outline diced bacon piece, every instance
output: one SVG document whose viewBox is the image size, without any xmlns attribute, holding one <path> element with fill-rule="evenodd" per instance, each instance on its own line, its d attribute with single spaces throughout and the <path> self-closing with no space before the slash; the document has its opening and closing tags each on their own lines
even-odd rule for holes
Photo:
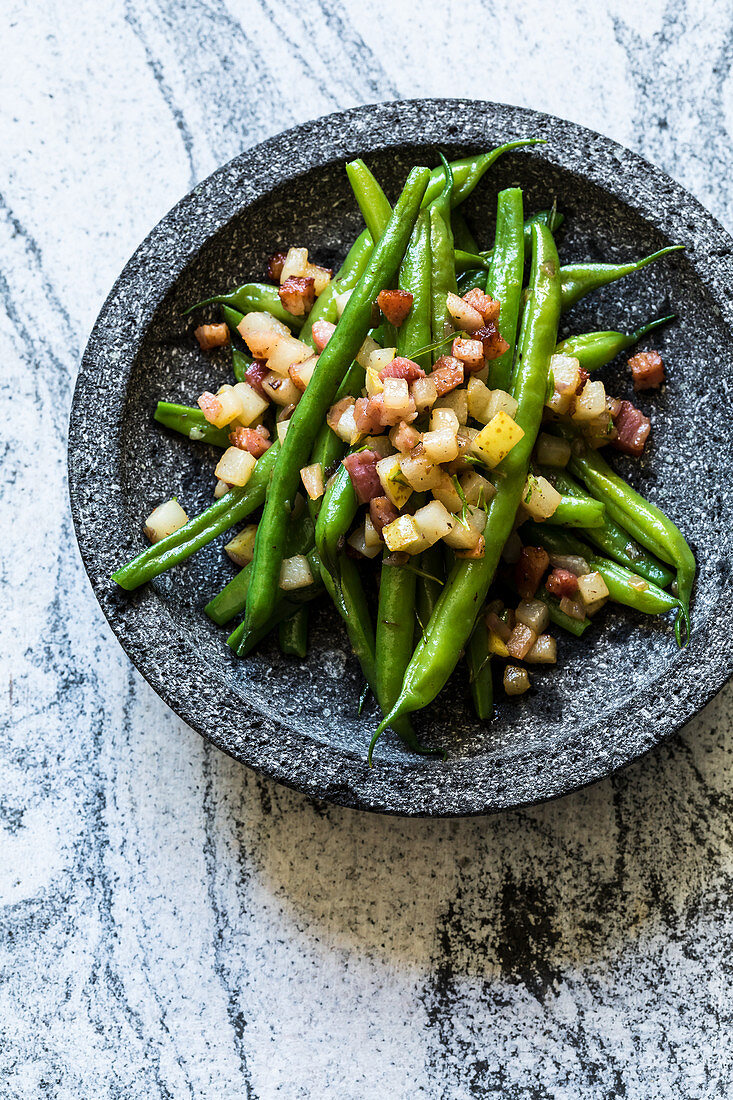
<svg viewBox="0 0 733 1100">
<path fill-rule="evenodd" d="M 359 431 L 369 434 L 381 431 L 383 427 L 382 422 L 383 402 L 377 399 L 382 395 L 375 395 L 370 398 L 361 397 L 356 400 L 354 411 L 355 423 Z"/>
<path fill-rule="evenodd" d="M 239 449 L 247 451 L 257 459 L 270 447 L 269 430 L 262 425 L 256 428 L 248 428 L 238 427 L 231 432 L 229 438 L 232 445 Z"/>
<path fill-rule="evenodd" d="M 464 381 L 464 365 L 459 359 L 444 354 L 438 359 L 430 376 L 436 388 L 439 397 L 455 389 Z"/>
<path fill-rule="evenodd" d="M 400 327 L 409 313 L 413 303 L 413 295 L 406 291 L 398 289 L 385 289 L 380 292 L 377 298 L 377 304 L 388 322 L 396 328 Z"/>
<path fill-rule="evenodd" d="M 644 414 L 629 401 L 623 400 L 614 419 L 614 424 L 618 435 L 611 440 L 611 446 L 625 454 L 638 457 L 642 454 L 651 428 L 651 422 Z"/>
<path fill-rule="evenodd" d="M 324 320 L 317 320 L 312 327 L 312 338 L 317 350 L 322 352 L 336 328 L 335 324 Z"/>
<path fill-rule="evenodd" d="M 413 427 L 402 420 L 390 435 L 391 442 L 397 450 L 403 453 L 409 453 L 420 441 L 420 433 Z"/>
<path fill-rule="evenodd" d="M 360 504 L 364 504 L 381 495 L 383 491 L 376 467 L 380 457 L 376 451 L 365 450 L 348 455 L 344 458 L 343 463 L 348 472 Z"/>
<path fill-rule="evenodd" d="M 383 528 L 398 518 L 399 512 L 387 496 L 378 496 L 371 499 L 369 503 L 370 517 L 372 524 L 381 538 Z"/>
<path fill-rule="evenodd" d="M 245 372 L 244 379 L 263 399 L 269 399 L 262 385 L 264 378 L 270 373 L 264 360 L 255 359 Z"/>
<path fill-rule="evenodd" d="M 479 313 L 483 318 L 486 324 L 498 322 L 500 311 L 500 302 L 486 294 L 477 288 L 473 288 L 463 296 L 463 300 Z"/>
<path fill-rule="evenodd" d="M 578 591 L 578 576 L 569 570 L 561 568 L 554 568 L 548 577 L 545 583 L 545 587 L 548 592 L 559 598 L 572 598 Z"/>
<path fill-rule="evenodd" d="M 495 322 L 489 322 L 473 333 L 473 339 L 482 341 L 484 356 L 485 360 L 492 360 L 504 354 L 508 350 L 509 345 L 500 334 Z"/>
<path fill-rule="evenodd" d="M 229 343 L 229 331 L 228 326 L 224 323 L 203 324 L 195 329 L 194 334 L 202 350 L 206 350 L 225 345 Z"/>
<path fill-rule="evenodd" d="M 482 341 L 477 339 L 470 339 L 456 338 L 453 342 L 451 350 L 453 357 L 460 360 L 464 365 L 466 372 L 473 372 L 481 370 L 484 365 L 484 353 Z"/>
<path fill-rule="evenodd" d="M 278 295 L 285 309 L 295 316 L 303 316 L 311 310 L 315 301 L 315 280 L 311 277 L 306 278 L 291 276 L 278 288 Z"/>
<path fill-rule="evenodd" d="M 637 353 L 627 361 L 632 374 L 634 390 L 640 391 L 659 387 L 664 380 L 665 375 L 663 362 L 659 353 L 655 351 Z"/>
<path fill-rule="evenodd" d="M 543 548 L 528 546 L 524 546 L 522 550 L 518 561 L 515 566 L 515 582 L 519 595 L 524 599 L 533 599 L 542 578 L 549 565 L 549 555 Z"/>
<path fill-rule="evenodd" d="M 279 252 L 272 255 L 269 260 L 267 269 L 268 277 L 272 282 L 279 283 L 286 257 L 286 253 Z"/>
<path fill-rule="evenodd" d="M 425 371 L 415 362 L 405 357 L 397 356 L 386 366 L 378 372 L 380 380 L 390 377 L 393 378 L 402 378 L 407 380 L 408 384 L 419 378 L 425 377 Z"/>
</svg>

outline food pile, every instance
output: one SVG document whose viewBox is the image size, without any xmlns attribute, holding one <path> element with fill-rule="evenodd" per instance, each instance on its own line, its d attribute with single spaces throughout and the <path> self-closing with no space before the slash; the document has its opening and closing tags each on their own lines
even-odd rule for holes
<svg viewBox="0 0 733 1100">
<path fill-rule="evenodd" d="M 250 283 L 191 308 L 220 307 L 223 320 L 205 319 L 194 331 L 202 351 L 231 347 L 233 379 L 198 395 L 198 408 L 160 402 L 155 418 L 169 428 L 222 449 L 215 470 L 214 505 L 190 521 L 175 498 L 156 507 L 144 525 L 153 545 L 113 575 L 118 584 L 133 589 L 262 510 L 259 522 L 248 522 L 223 548 L 240 570 L 205 609 L 219 625 L 243 616 L 228 641 L 240 657 L 275 629 L 284 654 L 306 656 L 309 607 L 324 591 L 339 611 L 367 683 L 385 716 L 368 749 L 388 725 L 415 751 L 423 752 L 408 715 L 431 703 L 465 654 L 474 707 L 481 720 L 493 715 L 493 678 L 498 667 L 506 696 L 530 689 L 528 666 L 557 662 L 557 630 L 580 636 L 609 599 L 652 615 L 675 611 L 678 643 L 687 639 L 695 560 L 677 526 L 616 474 L 601 453 L 606 448 L 639 457 L 647 444 L 652 422 L 633 402 L 611 396 L 596 372 L 672 318 L 663 317 L 630 334 L 611 330 L 557 339 L 561 315 L 587 293 L 634 272 L 675 250 L 671 247 L 623 264 L 560 263 L 555 238 L 563 219 L 553 208 L 525 217 L 521 188 L 499 191 L 493 247 L 480 250 L 460 207 L 498 155 L 526 142 L 513 142 L 489 153 L 410 172 L 394 210 L 363 160 L 346 167 L 366 225 L 337 273 L 312 261 L 305 246 L 273 254 L 263 283 Z M 635 391 L 655 389 L 665 382 L 662 357 L 650 348 L 628 359 Z"/>
</svg>

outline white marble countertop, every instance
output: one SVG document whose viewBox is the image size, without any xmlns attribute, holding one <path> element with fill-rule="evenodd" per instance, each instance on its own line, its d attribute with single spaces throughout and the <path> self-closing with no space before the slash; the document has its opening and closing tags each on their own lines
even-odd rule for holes
<svg viewBox="0 0 733 1100">
<path fill-rule="evenodd" d="M 422 95 L 476 96 L 541 108 L 600 130 L 648 156 L 691 190 L 733 229 L 733 4 L 569 0 L 560 6 L 521 0 L 505 7 L 475 0 L 419 16 L 416 5 L 384 1 L 86 0 L 37 7 L 11 0 L 2 12 L 0 258 L 3 421 L 3 735 L 0 751 L 0 1032 L 0 1094 L 15 1098 L 320 1097 L 533 1098 L 700 1098 L 729 1096 L 733 1087 L 732 973 L 731 690 L 725 691 L 682 735 L 617 777 L 552 805 L 486 820 L 404 822 L 322 807 L 246 772 L 177 720 L 132 669 L 101 617 L 78 560 L 66 498 L 64 437 L 72 386 L 86 335 L 114 278 L 147 230 L 198 180 L 242 149 L 292 124 L 351 104 Z"/>
</svg>

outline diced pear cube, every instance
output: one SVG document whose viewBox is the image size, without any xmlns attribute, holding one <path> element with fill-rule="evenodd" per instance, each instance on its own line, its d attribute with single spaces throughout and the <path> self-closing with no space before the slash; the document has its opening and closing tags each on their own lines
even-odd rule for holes
<svg viewBox="0 0 733 1100">
<path fill-rule="evenodd" d="M 524 436 L 524 430 L 505 412 L 500 410 L 478 434 L 473 441 L 472 448 L 474 454 L 490 468 L 495 468 Z"/>
</svg>

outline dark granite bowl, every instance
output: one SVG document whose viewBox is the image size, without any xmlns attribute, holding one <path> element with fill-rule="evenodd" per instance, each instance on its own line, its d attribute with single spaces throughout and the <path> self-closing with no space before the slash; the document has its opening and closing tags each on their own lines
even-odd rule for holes
<svg viewBox="0 0 733 1100">
<path fill-rule="evenodd" d="M 653 166 L 602 136 L 548 115 L 484 102 L 422 100 L 354 109 L 300 126 L 243 153 L 199 185 L 151 232 L 126 267 L 101 311 L 86 350 L 74 398 L 69 445 L 70 496 L 82 556 L 100 605 L 127 654 L 158 693 L 179 715 L 224 751 L 278 781 L 323 799 L 362 809 L 408 815 L 473 815 L 550 799 L 601 778 L 644 753 L 684 725 L 720 688 L 733 670 L 733 590 L 731 582 L 733 507 L 730 429 L 733 400 L 732 239 L 695 199 Z M 680 319 L 655 340 L 667 364 L 669 383 L 663 392 L 640 397 L 653 419 L 653 437 L 642 463 L 617 462 L 626 477 L 673 517 L 696 550 L 700 571 L 694 600 L 692 644 L 679 652 L 669 623 L 607 608 L 582 642 L 560 636 L 558 666 L 533 673 L 534 689 L 517 701 L 500 698 L 493 721 L 480 724 L 471 713 L 464 671 L 458 671 L 435 704 L 416 720 L 422 736 L 449 749 L 447 762 L 413 757 L 390 734 L 381 739 L 372 771 L 365 764 L 366 747 L 378 716 L 373 706 L 357 717 L 360 678 L 340 624 L 328 608 L 318 613 L 307 661 L 284 660 L 270 644 L 243 663 L 235 660 L 201 608 L 233 572 L 218 540 L 194 559 L 130 596 L 109 581 L 111 571 L 145 545 L 140 523 L 154 504 L 176 493 L 191 516 L 211 501 L 214 454 L 204 446 L 173 437 L 151 421 L 157 398 L 188 401 L 227 372 L 227 358 L 201 354 L 181 313 L 190 302 L 260 276 L 270 253 L 289 244 L 306 244 L 321 261 L 337 263 L 362 225 L 342 167 L 350 157 L 365 155 L 393 197 L 411 164 L 436 164 L 438 147 L 453 157 L 529 135 L 546 138 L 549 144 L 503 157 L 467 204 L 467 214 L 482 242 L 490 240 L 497 189 L 521 183 L 529 211 L 557 203 L 566 216 L 560 251 L 564 259 L 635 257 L 672 242 L 683 242 L 687 250 L 578 304 L 564 321 L 564 333 L 610 327 L 631 328 L 662 313 L 676 312 Z M 613 393 L 629 392 L 627 373 L 620 363 L 606 370 Z"/>
</svg>

